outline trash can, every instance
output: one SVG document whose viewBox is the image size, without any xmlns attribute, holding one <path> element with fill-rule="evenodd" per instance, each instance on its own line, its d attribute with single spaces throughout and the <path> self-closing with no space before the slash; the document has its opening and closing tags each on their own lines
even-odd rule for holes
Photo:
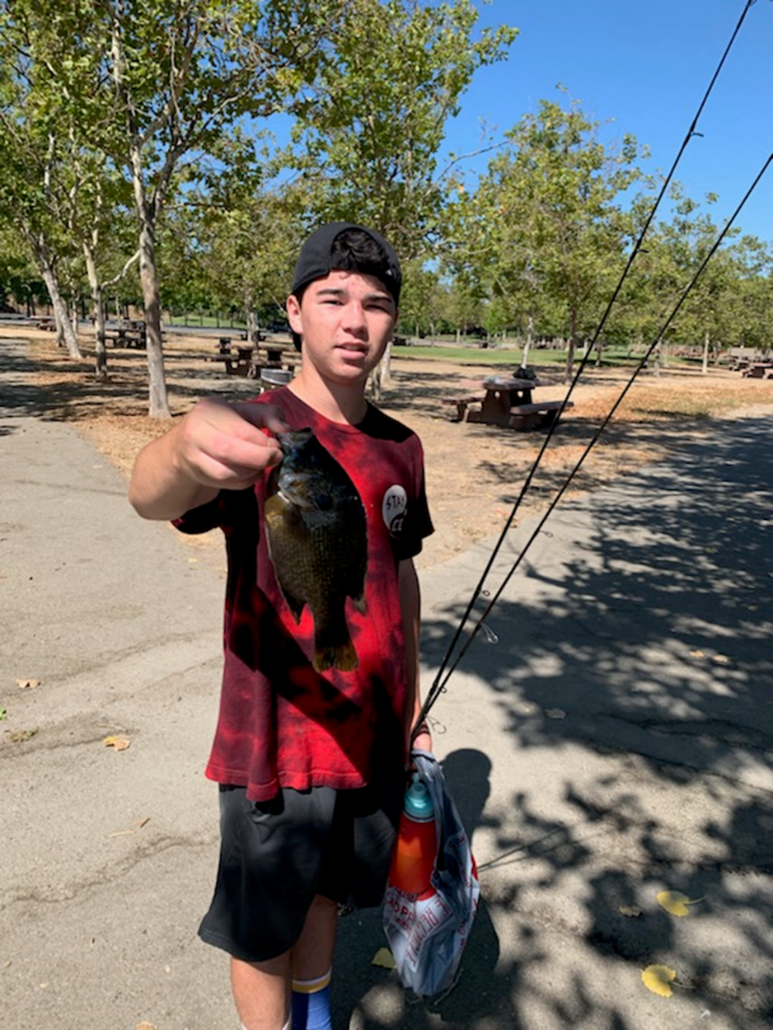
<svg viewBox="0 0 773 1030">
<path fill-rule="evenodd" d="M 261 390 L 268 390 L 289 384 L 293 377 L 293 370 L 264 368 L 260 372 L 260 380 Z"/>
</svg>

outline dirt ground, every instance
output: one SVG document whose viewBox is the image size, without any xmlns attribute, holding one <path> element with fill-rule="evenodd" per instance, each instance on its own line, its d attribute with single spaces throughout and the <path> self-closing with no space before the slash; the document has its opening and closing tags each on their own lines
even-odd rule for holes
<svg viewBox="0 0 773 1030">
<path fill-rule="evenodd" d="M 400 354 L 392 360 L 392 379 L 381 401 L 381 407 L 413 428 L 422 439 L 426 455 L 428 499 L 436 529 L 416 563 L 426 569 L 467 549 L 475 541 L 499 532 L 507 520 L 546 437 L 544 431 L 524 432 L 450 421 L 453 409 L 442 403 L 442 398 L 465 392 L 491 372 L 486 366 L 411 359 Z M 568 493 L 589 490 L 643 464 L 663 457 L 688 434 L 732 433 L 732 418 L 773 412 L 773 380 L 753 380 L 723 369 L 713 369 L 705 376 L 693 370 L 641 374 L 588 454 Z M 93 338 L 85 333 L 81 339 L 84 361 L 70 361 L 48 333 L 29 329 L 1 327 L 0 336 L 28 338 L 29 382 L 43 396 L 44 416 L 71 422 L 128 475 L 136 455 L 145 443 L 168 428 L 168 423 L 147 418 L 146 356 L 140 351 L 109 350 L 109 380 L 100 383 L 93 375 Z M 527 492 L 518 504 L 515 523 L 545 508 L 578 462 L 627 383 L 629 370 L 587 370 L 572 393 L 573 409 L 566 412 L 543 455 Z M 219 365 L 205 359 L 214 352 L 214 337 L 170 335 L 165 345 L 167 380 L 173 417 L 181 417 L 198 398 L 212 393 L 242 399 L 256 392 L 255 381 L 224 375 Z M 189 543 L 201 559 L 223 568 L 222 542 L 213 535 Z M 554 371 L 540 374 L 554 384 L 540 389 L 539 399 L 561 399 L 567 390 Z M 513 368 L 519 364 L 520 352 L 513 350 Z M 540 373 L 538 352 L 532 366 Z"/>
</svg>

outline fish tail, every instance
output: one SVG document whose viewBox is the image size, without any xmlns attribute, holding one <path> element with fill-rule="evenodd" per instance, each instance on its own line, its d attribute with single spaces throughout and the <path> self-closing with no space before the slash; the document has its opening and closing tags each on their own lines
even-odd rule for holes
<svg viewBox="0 0 773 1030">
<path fill-rule="evenodd" d="M 346 672 L 355 670 L 359 664 L 357 654 L 345 625 L 332 625 L 317 627 L 315 635 L 313 665 L 316 671 L 321 672 L 334 668 Z"/>
</svg>

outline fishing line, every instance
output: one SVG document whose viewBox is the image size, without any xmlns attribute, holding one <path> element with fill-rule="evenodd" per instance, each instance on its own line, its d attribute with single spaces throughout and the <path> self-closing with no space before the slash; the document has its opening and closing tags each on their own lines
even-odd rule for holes
<svg viewBox="0 0 773 1030">
<path fill-rule="evenodd" d="M 541 518 L 506 576 L 472 629 L 453 663 L 447 669 L 443 681 L 438 675 L 428 695 L 427 702 L 422 710 L 421 718 L 425 718 L 432 705 L 445 688 L 446 683 L 468 650 L 497 601 L 501 596 L 531 545 L 538 535 L 609 422 L 617 410 L 663 336 L 668 329 L 713 256 L 723 241 L 736 218 L 773 161 L 773 153 L 767 159 L 742 200 L 714 243 L 691 280 L 684 289 L 673 309 L 643 356 L 630 379 L 596 431 L 564 483 Z"/>
<path fill-rule="evenodd" d="M 538 452 L 470 599 L 440 665 L 421 712 L 419 723 L 425 718 L 438 694 L 446 690 L 445 685 L 475 636 L 486 613 L 490 611 L 493 601 L 487 607 L 460 655 L 456 659 L 447 675 L 443 676 L 495 561 L 558 425 L 559 421 L 586 366 L 611 310 L 629 273 L 647 232 L 686 149 L 691 139 L 702 134 L 696 131 L 698 122 L 729 53 L 733 46 L 748 12 L 756 0 L 748 0 L 701 101 L 653 206 L 636 240 L 621 276 L 559 408 Z M 634 372 L 619 398 L 589 444 L 587 449 L 548 509 L 550 514 L 602 431 L 630 388 L 657 342 L 658 337 Z M 535 533 L 520 555 L 507 578 L 507 583 L 535 537 Z M 747 198 L 745 197 L 720 236 L 721 240 Z M 679 302 L 680 308 L 696 279 L 697 275 Z M 764 168 L 749 191 L 748 196 L 764 172 Z M 494 597 L 499 598 L 503 586 Z M 715 252 L 716 244 L 709 255 Z M 705 267 L 705 261 L 698 273 Z"/>
</svg>

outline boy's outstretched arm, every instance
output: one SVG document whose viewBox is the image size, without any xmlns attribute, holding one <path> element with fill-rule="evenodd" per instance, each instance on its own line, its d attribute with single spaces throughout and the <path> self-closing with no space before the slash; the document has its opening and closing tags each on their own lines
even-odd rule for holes
<svg viewBox="0 0 773 1030">
<path fill-rule="evenodd" d="M 428 731 L 418 733 L 412 745 L 411 736 L 421 710 L 419 647 L 420 621 L 420 589 L 413 559 L 400 560 L 398 571 L 399 593 L 406 650 L 406 659 L 408 686 L 408 695 L 406 703 L 406 760 L 410 758 L 411 745 L 428 752 L 432 750 L 431 736 Z"/>
<path fill-rule="evenodd" d="M 150 519 L 166 520 L 176 518 L 214 498 L 221 489 L 242 490 L 255 483 L 266 469 L 281 462 L 282 453 L 277 441 L 262 430 L 281 432 L 287 429 L 278 410 L 270 405 L 245 403 L 227 404 L 214 398 L 200 401 L 173 429 L 146 446 L 137 457 L 129 488 L 129 501 L 141 516 Z"/>
</svg>

